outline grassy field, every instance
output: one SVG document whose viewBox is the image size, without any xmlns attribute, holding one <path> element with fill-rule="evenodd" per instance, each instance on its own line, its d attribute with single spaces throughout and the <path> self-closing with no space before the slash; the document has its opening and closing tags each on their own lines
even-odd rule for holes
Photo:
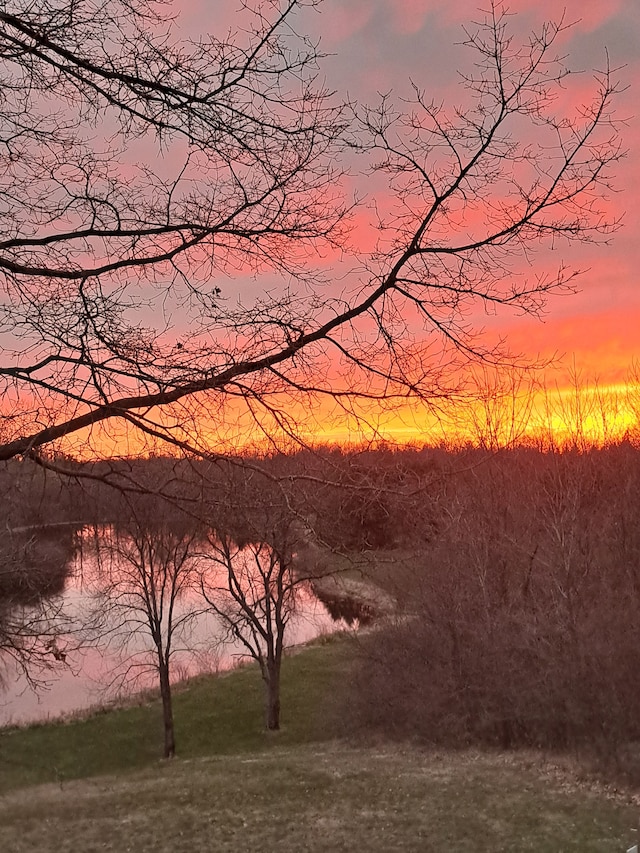
<svg viewBox="0 0 640 853">
<path fill-rule="evenodd" d="M 1 853 L 91 853 L 95 851 L 253 851 L 417 851 L 574 851 L 624 851 L 635 842 L 638 809 L 626 798 L 577 781 L 574 773 L 553 768 L 536 755 L 463 752 L 445 753 L 391 744 L 352 746 L 332 739 L 335 696 L 343 679 L 348 677 L 352 648 L 350 642 L 337 640 L 314 646 L 286 660 L 283 689 L 283 731 L 271 736 L 262 731 L 260 680 L 252 667 L 217 678 L 198 679 L 179 691 L 176 700 L 179 759 L 160 762 L 160 712 L 156 701 L 67 723 L 4 731 L 0 736 L 0 845 Z"/>
<path fill-rule="evenodd" d="M 253 752 L 271 748 L 277 744 L 285 746 L 321 741 L 333 737 L 333 728 L 327 722 L 332 712 L 331 696 L 347 674 L 353 654 L 350 642 L 335 636 L 308 646 L 303 652 L 288 655 L 283 664 L 282 689 L 282 730 L 275 735 L 265 732 L 262 714 L 263 686 L 256 666 L 246 666 L 218 676 L 192 679 L 174 691 L 174 712 L 178 756 L 185 759 L 213 755 Z M 123 708 L 101 712 L 66 722 L 0 730 L 0 793 L 19 787 L 47 782 L 63 783 L 69 780 L 107 773 L 123 773 L 154 764 L 162 754 L 162 714 L 160 700 L 156 698 Z"/>
<path fill-rule="evenodd" d="M 634 837 L 635 810 L 597 794 L 571 788 L 536 766 L 497 755 L 460 753 L 444 755 L 390 747 L 349 749 L 335 744 L 289 747 L 279 745 L 268 752 L 203 758 L 158 764 L 125 776 L 104 776 L 6 794 L 0 799 L 0 849 L 7 853 L 91 853 L 95 851 L 218 851 L 276 851 L 280 853 L 356 851 L 423 851 L 472 850 L 476 853 L 507 851 L 539 851 L 543 853 L 625 851 Z"/>
</svg>

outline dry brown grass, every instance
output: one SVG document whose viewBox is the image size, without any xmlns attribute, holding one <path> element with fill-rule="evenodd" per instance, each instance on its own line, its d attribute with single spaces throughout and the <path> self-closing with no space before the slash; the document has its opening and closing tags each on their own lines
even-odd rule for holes
<svg viewBox="0 0 640 853">
<path fill-rule="evenodd" d="M 277 748 L 268 753 L 161 763 L 135 774 L 43 786 L 6 794 L 0 801 L 0 849 L 5 853 L 90 853 L 102 851 L 171 853 L 208 850 L 224 853 L 251 851 L 334 853 L 357 850 L 376 853 L 473 849 L 474 853 L 515 851 L 546 853 L 625 850 L 633 841 L 638 807 L 620 795 L 584 785 L 567 767 L 543 764 L 535 755 L 508 756 L 486 753 L 438 753 L 392 747 L 355 749 L 334 743 L 323 747 Z"/>
</svg>

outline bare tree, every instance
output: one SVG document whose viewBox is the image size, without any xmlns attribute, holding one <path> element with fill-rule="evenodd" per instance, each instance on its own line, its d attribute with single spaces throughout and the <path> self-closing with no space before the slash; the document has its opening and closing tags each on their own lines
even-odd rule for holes
<svg viewBox="0 0 640 853">
<path fill-rule="evenodd" d="M 239 642 L 246 652 L 259 666 L 265 689 L 265 722 L 268 730 L 280 729 L 280 682 L 282 661 L 288 626 L 295 614 L 300 585 L 308 581 L 309 573 L 294 557 L 303 535 L 300 521 L 288 506 L 286 495 L 278 484 L 254 473 L 247 475 L 230 468 L 222 502 L 208 505 L 208 517 L 211 527 L 207 540 L 207 548 L 201 553 L 199 561 L 201 591 L 207 605 L 220 621 L 228 638 Z"/>
<path fill-rule="evenodd" d="M 532 415 L 537 387 L 535 379 L 521 370 L 499 368 L 490 369 L 482 364 L 478 369 L 470 372 L 474 390 L 466 407 L 458 406 L 458 411 L 453 412 L 450 434 L 455 435 L 457 430 L 460 438 L 487 450 L 494 451 L 504 447 L 515 446 L 523 442 L 532 426 Z"/>
<path fill-rule="evenodd" d="M 504 7 L 494 1 L 481 21 L 466 28 L 464 41 L 474 62 L 463 79 L 464 103 L 450 111 L 416 85 L 408 102 L 385 97 L 374 107 L 340 108 L 317 81 L 318 50 L 294 29 L 296 9 L 315 0 L 265 0 L 246 10 L 246 29 L 192 43 L 178 41 L 171 22 L 146 0 L 68 0 L 30 5 L 15 1 L 0 12 L 0 68 L 3 76 L 0 274 L 4 296 L 0 319 L 4 358 L 0 371 L 7 399 L 23 401 L 0 449 L 0 458 L 37 452 L 41 446 L 86 428 L 115 421 L 189 450 L 208 453 L 228 402 L 253 419 L 268 437 L 296 432 L 302 409 L 289 410 L 291 400 L 326 394 L 350 412 L 358 399 L 387 404 L 411 394 L 433 403 L 458 393 L 457 368 L 471 360 L 499 361 L 502 353 L 476 336 L 470 319 L 476 310 L 506 308 L 538 313 L 549 293 L 571 291 L 576 273 L 564 265 L 546 270 L 545 248 L 607 239 L 617 225 L 606 208 L 611 168 L 624 155 L 611 107 L 620 87 L 608 67 L 595 74 L 592 100 L 563 115 L 555 96 L 574 79 L 560 53 L 564 23 L 548 24 L 520 43 L 510 34 Z M 313 262 L 316 249 L 332 243 L 346 249 L 337 153 L 346 139 L 383 178 L 396 207 L 379 221 L 380 239 L 374 251 L 346 266 L 344 292 L 330 289 Z M 277 273 L 282 281 L 229 300 L 225 276 L 232 272 Z M 538 251 L 540 263 L 533 273 L 529 265 Z M 148 165 L 135 165 L 138 150 Z M 304 277 L 304 288 L 289 282 Z"/>
<path fill-rule="evenodd" d="M 196 604 L 197 580 L 194 559 L 194 545 L 197 529 L 187 516 L 161 498 L 151 495 L 128 496 L 123 504 L 127 511 L 112 528 L 101 531 L 97 544 L 99 563 L 97 585 L 104 625 L 112 640 L 125 648 L 124 670 L 117 675 L 129 688 L 151 669 L 156 674 L 162 702 L 165 758 L 173 758 L 176 749 L 171 681 L 175 656 L 187 646 L 193 654 L 190 637 L 190 629 L 201 610 Z M 141 635 L 152 642 L 152 660 L 147 652 L 131 651 L 131 646 Z"/>
<path fill-rule="evenodd" d="M 353 718 L 344 724 L 375 728 L 388 733 L 459 745 L 486 741 L 509 748 L 520 745 L 584 750 L 610 764 L 625 758 L 637 779 L 637 760 L 630 747 L 638 735 L 638 682 L 633 677 L 640 656 L 636 614 L 639 587 L 637 517 L 640 456 L 628 442 L 601 447 L 518 447 L 494 450 L 489 457 L 481 447 L 450 456 L 455 475 L 443 479 L 438 533 L 414 559 L 413 571 L 407 575 L 402 617 L 361 638 L 362 659 L 345 699 Z"/>
<path fill-rule="evenodd" d="M 239 641 L 250 657 L 258 663 L 265 688 L 265 723 L 268 730 L 280 729 L 280 676 L 286 628 L 295 608 L 295 585 L 290 557 L 277 552 L 265 542 L 252 542 L 240 547 L 226 534 L 219 537 L 213 534 L 209 541 L 210 549 L 207 568 L 202 575 L 201 587 L 204 598 L 212 612 L 219 618 L 229 639 Z"/>
<path fill-rule="evenodd" d="M 142 0 L 103 3 L 74 1 L 31 6 L 18 2 L 1 13 L 0 58 L 6 93 L 1 144 L 3 164 L 1 272 L 5 297 L 2 318 L 5 382 L 36 397 L 20 425 L 23 432 L 44 417 L 47 441 L 105 418 L 139 416 L 143 427 L 147 419 L 138 404 L 166 404 L 207 388 L 206 376 L 226 360 L 225 348 L 210 337 L 230 312 L 221 300 L 221 289 L 211 282 L 213 273 L 252 272 L 267 268 L 289 275 L 303 272 L 299 261 L 313 241 L 324 242 L 343 216 L 342 204 L 334 202 L 334 174 L 326 155 L 340 125 L 340 110 L 332 107 L 323 88 L 315 84 L 317 52 L 312 44 L 292 30 L 298 0 L 260 2 L 244 16 L 247 28 L 220 39 L 212 36 L 194 43 L 177 41 L 171 18 L 160 17 L 157 4 Z"/>
</svg>

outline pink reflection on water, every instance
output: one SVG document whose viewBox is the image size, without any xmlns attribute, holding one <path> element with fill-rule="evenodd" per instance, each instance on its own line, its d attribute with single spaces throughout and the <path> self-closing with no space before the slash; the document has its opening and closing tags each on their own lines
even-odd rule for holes
<svg viewBox="0 0 640 853">
<path fill-rule="evenodd" d="M 56 664 L 56 668 L 46 675 L 46 686 L 35 692 L 23 675 L 10 668 L 6 673 L 7 689 L 0 694 L 0 726 L 42 721 L 68 715 L 156 686 L 155 674 L 151 668 L 151 641 L 145 632 L 138 632 L 127 644 L 126 654 L 116 642 L 106 643 L 90 642 L 80 651 L 69 651 L 64 665 Z M 248 659 L 244 647 L 237 641 L 221 641 L 222 630 L 219 621 L 209 612 L 197 616 L 189 630 L 188 647 L 178 648 L 172 661 L 173 680 L 177 681 L 199 674 L 228 669 Z M 65 607 L 81 624 L 91 621 L 96 604 L 95 589 L 100 576 L 98 561 L 89 551 L 79 555 L 74 559 L 62 598 Z M 343 623 L 334 621 L 325 608 L 307 587 L 301 586 L 296 593 L 296 609 L 287 627 L 286 646 L 291 647 L 345 627 Z M 191 594 L 185 597 L 185 607 L 190 604 Z"/>
</svg>

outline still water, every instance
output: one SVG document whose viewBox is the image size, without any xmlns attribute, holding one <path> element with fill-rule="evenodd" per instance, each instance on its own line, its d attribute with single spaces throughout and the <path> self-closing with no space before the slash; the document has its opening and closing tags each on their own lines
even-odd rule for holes
<svg viewBox="0 0 640 853">
<path fill-rule="evenodd" d="M 10 667 L 4 673 L 5 687 L 0 693 L 0 726 L 40 721 L 70 714 L 128 696 L 156 684 L 152 668 L 152 643 L 146 628 L 124 619 L 121 611 L 106 618 L 112 634 L 105 639 L 102 624 L 102 638 L 88 634 L 79 643 L 76 638 L 62 638 L 58 644 L 65 657 L 64 662 L 55 662 L 52 670 L 44 675 L 46 683 L 34 691 L 25 677 Z M 231 641 L 225 636 L 219 619 L 210 613 L 201 613 L 192 619 L 182 637 L 177 636 L 172 664 L 172 680 L 176 681 L 199 674 L 227 669 L 247 660 L 247 653 L 238 640 Z M 70 561 L 64 590 L 59 597 L 65 611 L 75 619 L 79 627 L 91 622 L 101 607 L 101 601 L 96 592 L 100 569 L 95 555 L 79 553 Z M 296 609 L 287 626 L 284 645 L 291 647 L 344 626 L 331 617 L 324 606 L 308 588 L 300 587 L 297 592 Z M 182 612 L 195 606 L 194 596 L 185 595 L 180 602 Z"/>
</svg>

